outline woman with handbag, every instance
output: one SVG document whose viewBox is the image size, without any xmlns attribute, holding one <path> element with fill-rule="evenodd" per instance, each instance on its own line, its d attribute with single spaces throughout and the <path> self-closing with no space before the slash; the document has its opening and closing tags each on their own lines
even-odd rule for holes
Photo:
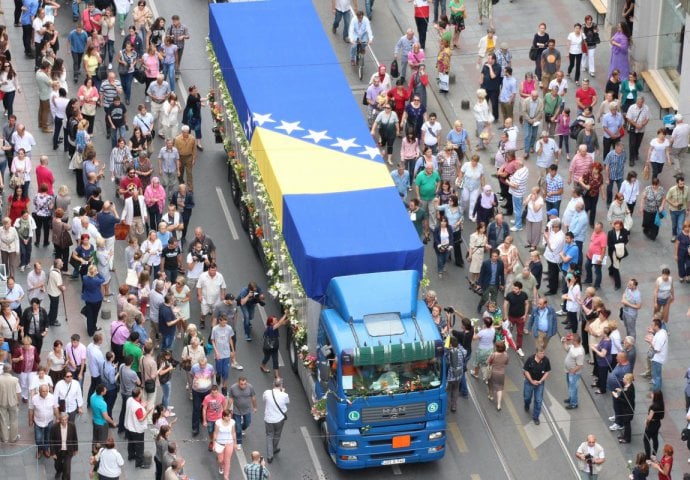
<svg viewBox="0 0 690 480">
<path fill-rule="evenodd" d="M 76 278 L 77 274 L 83 277 L 87 274 L 89 265 L 92 263 L 95 253 L 95 249 L 90 242 L 90 235 L 87 233 L 83 233 L 80 238 L 80 243 L 73 251 L 69 262 L 75 269 L 71 278 Z"/>
<path fill-rule="evenodd" d="M 23 326 L 22 328 L 18 315 L 10 307 L 10 303 L 6 302 L 2 306 L 0 313 L 0 334 L 9 345 L 10 352 L 12 352 L 16 349 L 20 348 L 20 339 L 23 334 Z"/>
<path fill-rule="evenodd" d="M 124 465 L 124 460 L 122 456 L 115 447 L 115 441 L 110 435 L 99 451 L 94 457 L 94 468 L 99 480 L 118 480 L 122 474 L 122 468 Z"/>
<path fill-rule="evenodd" d="M 232 457 L 237 445 L 235 424 L 235 420 L 232 417 L 232 413 L 229 409 L 225 409 L 222 413 L 222 418 L 216 421 L 213 434 L 213 448 L 217 461 L 219 474 L 223 475 L 224 480 L 229 480 L 230 476 L 231 463 Z"/>
<path fill-rule="evenodd" d="M 30 157 L 26 152 L 24 148 L 19 148 L 16 153 L 16 155 L 13 159 L 11 166 L 12 177 L 18 176 L 18 183 L 17 181 L 13 187 L 13 178 L 10 179 L 10 187 L 15 188 L 21 184 L 23 187 L 23 197 L 28 198 L 29 187 L 31 179 L 32 169 L 32 162 Z"/>
<path fill-rule="evenodd" d="M 206 97 L 201 97 L 196 86 L 192 85 L 188 90 L 189 94 L 186 101 L 181 123 L 188 126 L 194 133 L 194 137 L 196 138 L 197 148 L 203 152 L 203 148 L 201 144 L 202 133 L 201 126 L 201 107 L 205 105 L 206 101 Z"/>
<path fill-rule="evenodd" d="M 203 346 L 202 345 L 203 337 L 201 340 L 197 335 L 196 325 L 190 324 L 187 330 L 187 335 L 185 338 L 189 339 L 189 344 L 183 348 L 181 356 L 181 367 L 186 373 L 186 389 L 189 395 L 189 399 L 192 400 L 192 394 L 190 389 L 192 384 L 193 377 L 191 373 L 192 366 L 198 363 L 203 356 L 205 358 L 206 354 Z M 193 332 L 193 336 L 189 337 Z"/>
<path fill-rule="evenodd" d="M 642 228 L 645 235 L 651 240 L 655 240 L 659 231 L 659 227 L 656 222 L 657 217 L 664 211 L 666 201 L 664 188 L 661 186 L 658 178 L 653 178 L 651 184 L 644 188 L 640 207 L 640 211 L 643 216 Z"/>
<path fill-rule="evenodd" d="M 595 77 L 595 51 L 597 46 L 600 42 L 598 27 L 593 21 L 593 17 L 590 15 L 586 15 L 584 19 L 584 24 L 582 29 L 585 37 L 585 42 L 587 47 L 587 51 L 584 55 L 583 59 L 584 69 L 585 72 L 589 71 L 590 77 Z"/>
<path fill-rule="evenodd" d="M 625 222 L 626 217 L 630 215 L 630 211 L 629 211 L 628 206 L 624 201 L 624 197 L 619 191 L 614 197 L 614 199 L 609 208 L 607 215 L 607 220 L 612 227 L 616 221 Z"/>
<path fill-rule="evenodd" d="M 13 106 L 16 93 L 21 93 L 22 89 L 19 85 L 17 75 L 12 65 L 8 56 L 2 65 L 2 70 L 0 70 L 0 92 L 2 92 L 2 96 L 3 106 L 9 118 L 13 113 Z"/>
<path fill-rule="evenodd" d="M 445 272 L 445 266 L 449 256 L 452 251 L 454 242 L 453 231 L 452 227 L 449 226 L 448 219 L 444 216 L 442 216 L 438 225 L 433 232 L 433 245 L 437 258 L 437 268 L 439 279 L 442 279 Z"/>
<path fill-rule="evenodd" d="M 264 355 L 261 363 L 260 368 L 263 373 L 270 373 L 270 370 L 266 366 L 269 359 L 272 359 L 272 363 L 275 378 L 280 378 L 279 364 L 278 361 L 279 339 L 279 328 L 288 323 L 287 313 L 284 313 L 282 317 L 276 321 L 276 316 L 268 316 L 266 323 L 266 328 L 263 337 L 263 349 Z"/>
<path fill-rule="evenodd" d="M 624 228 L 623 220 L 617 219 L 612 222 L 613 229 L 607 233 L 607 247 L 610 259 L 608 274 L 613 277 L 614 281 L 615 291 L 621 288 L 620 265 L 622 259 L 628 256 L 627 245 L 629 237 L 629 231 Z"/>
</svg>

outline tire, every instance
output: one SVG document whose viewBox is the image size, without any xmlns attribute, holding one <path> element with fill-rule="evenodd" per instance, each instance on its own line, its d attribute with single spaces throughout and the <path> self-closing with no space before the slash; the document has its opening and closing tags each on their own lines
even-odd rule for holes
<svg viewBox="0 0 690 480">
<path fill-rule="evenodd" d="M 239 209 L 240 218 L 240 222 L 242 227 L 245 231 L 248 231 L 249 225 L 251 222 L 249 211 L 247 206 L 243 203 L 241 203 Z"/>
<path fill-rule="evenodd" d="M 256 226 L 251 219 L 248 219 L 247 233 L 249 238 L 250 243 L 254 250 L 257 251 L 257 245 L 259 242 L 255 229 L 257 228 Z"/>
<path fill-rule="evenodd" d="M 299 377 L 298 365 L 297 362 L 299 361 L 298 354 L 297 346 L 295 344 L 292 340 L 292 334 L 290 333 L 288 335 L 288 347 L 289 361 L 291 370 L 295 373 L 295 375 Z M 289 333 L 291 328 L 288 328 Z"/>
<path fill-rule="evenodd" d="M 229 178 L 231 194 L 232 203 L 237 207 L 241 206 L 240 205 L 242 193 L 236 174 L 232 166 L 229 166 Z"/>
<path fill-rule="evenodd" d="M 358 77 L 360 81 L 363 79 L 364 63 L 363 57 L 359 57 L 358 64 Z"/>
<path fill-rule="evenodd" d="M 328 425 L 326 419 L 321 419 L 318 426 L 320 431 L 323 443 L 324 448 L 326 452 L 329 457 L 331 456 L 329 439 Z"/>
</svg>

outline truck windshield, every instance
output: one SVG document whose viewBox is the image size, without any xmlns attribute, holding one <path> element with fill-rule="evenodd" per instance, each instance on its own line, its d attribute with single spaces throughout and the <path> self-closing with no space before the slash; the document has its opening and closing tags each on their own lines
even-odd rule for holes
<svg viewBox="0 0 690 480">
<path fill-rule="evenodd" d="M 383 395 L 416 391 L 440 387 L 441 383 L 442 367 L 440 360 L 433 358 L 427 360 L 366 366 L 343 366 L 343 386 L 345 394 L 349 396 L 362 396 Z"/>
</svg>

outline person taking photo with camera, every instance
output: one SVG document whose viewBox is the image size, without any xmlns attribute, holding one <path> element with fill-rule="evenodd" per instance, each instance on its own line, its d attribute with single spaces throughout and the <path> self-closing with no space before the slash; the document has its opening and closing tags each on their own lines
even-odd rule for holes
<svg viewBox="0 0 690 480">
<path fill-rule="evenodd" d="M 579 446 L 575 454 L 576 458 L 579 460 L 578 465 L 581 480 L 597 480 L 602 468 L 602 464 L 606 461 L 603 447 L 596 441 L 596 436 L 591 434 L 587 436 L 587 440 Z"/>
</svg>

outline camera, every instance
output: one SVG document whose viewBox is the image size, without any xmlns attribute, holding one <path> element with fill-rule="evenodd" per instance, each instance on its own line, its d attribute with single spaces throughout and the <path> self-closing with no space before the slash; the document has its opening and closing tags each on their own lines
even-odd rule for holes
<svg viewBox="0 0 690 480">
<path fill-rule="evenodd" d="M 449 306 L 451 307 L 446 307 L 445 306 L 444 311 L 450 314 L 454 313 L 455 310 L 453 306 Z"/>
<path fill-rule="evenodd" d="M 180 364 L 181 363 L 177 360 L 173 358 L 171 358 L 170 361 L 171 366 L 175 369 L 179 368 Z"/>
<path fill-rule="evenodd" d="M 584 458 L 587 463 L 591 465 L 593 462 L 593 456 L 590 454 L 586 454 Z"/>
</svg>

